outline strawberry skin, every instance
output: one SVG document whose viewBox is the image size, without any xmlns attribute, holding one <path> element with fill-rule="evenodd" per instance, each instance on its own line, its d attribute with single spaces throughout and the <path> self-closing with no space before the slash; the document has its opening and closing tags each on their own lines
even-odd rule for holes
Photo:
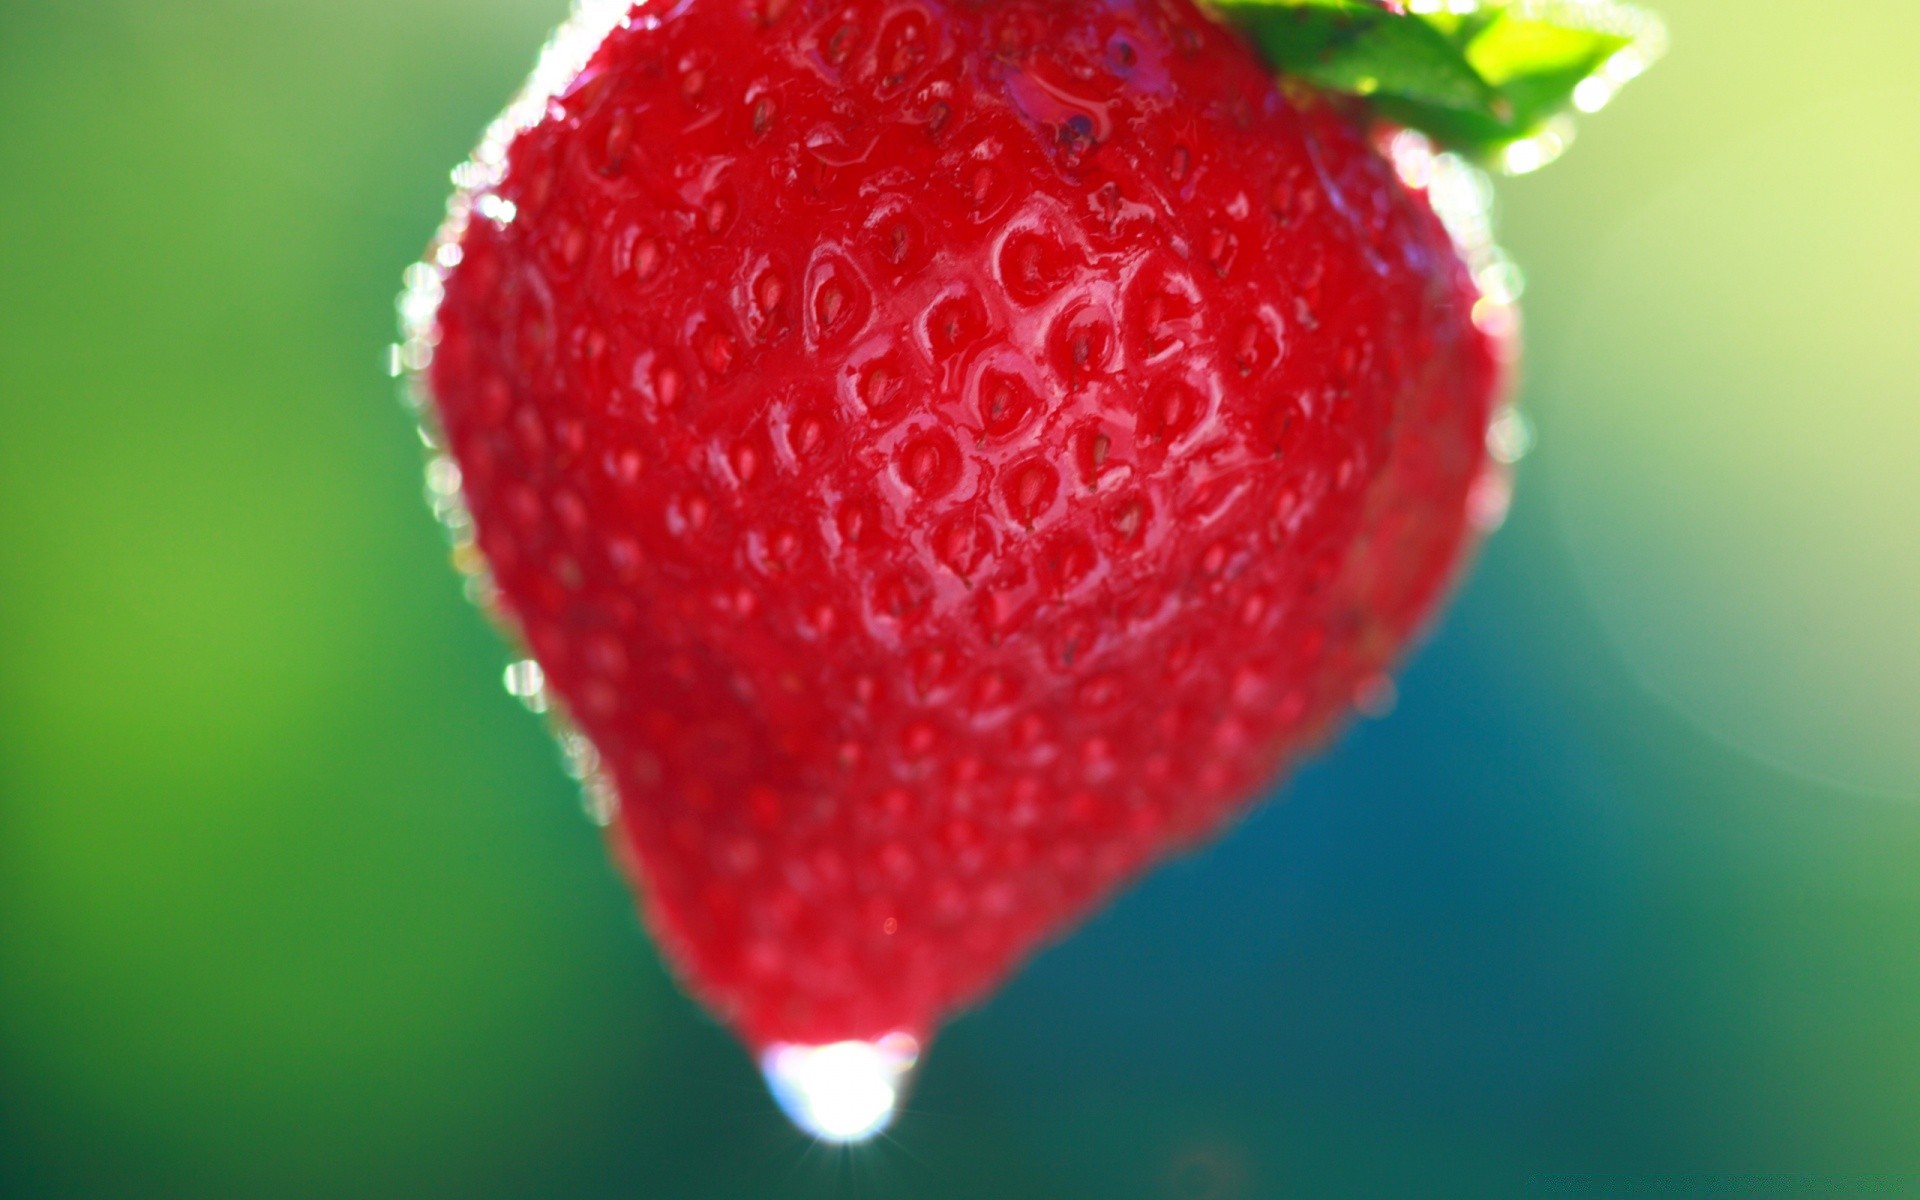
<svg viewBox="0 0 1920 1200">
<path fill-rule="evenodd" d="M 514 131 L 494 174 L 461 198 L 442 246 L 425 376 L 503 618 L 528 647 L 616 797 L 610 832 L 665 952 L 693 991 L 755 1047 L 925 1034 L 1153 861 L 1215 832 L 1336 726 L 1430 616 L 1472 539 L 1475 487 L 1493 477 L 1484 436 L 1503 382 L 1501 344 L 1475 326 L 1473 279 L 1423 195 L 1403 184 L 1352 110 L 1273 79 L 1241 41 L 1183 0 L 687 0 L 638 6 Z"/>
</svg>

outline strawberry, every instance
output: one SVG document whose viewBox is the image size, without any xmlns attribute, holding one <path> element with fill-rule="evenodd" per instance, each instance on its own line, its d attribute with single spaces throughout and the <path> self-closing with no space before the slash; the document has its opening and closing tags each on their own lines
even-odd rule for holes
<svg viewBox="0 0 1920 1200">
<path fill-rule="evenodd" d="M 1358 107 L 1275 77 L 1236 34 L 1183 0 L 678 0 L 576 23 L 461 179 L 452 219 L 411 293 L 411 347 L 448 452 L 435 477 L 499 614 L 537 659 L 663 951 L 695 993 L 765 1059 L 784 1100 L 833 1137 L 874 1128 L 922 1039 L 1148 865 L 1215 833 L 1340 724 L 1432 615 L 1500 478 L 1484 447 L 1505 371 L 1474 277 L 1422 192 L 1401 179 Z"/>
</svg>

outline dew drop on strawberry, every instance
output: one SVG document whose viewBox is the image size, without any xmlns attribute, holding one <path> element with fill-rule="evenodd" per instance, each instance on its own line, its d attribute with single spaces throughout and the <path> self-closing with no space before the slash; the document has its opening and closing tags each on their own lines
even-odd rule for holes
<svg viewBox="0 0 1920 1200">
<path fill-rule="evenodd" d="M 1398 174 L 1351 109 L 1270 76 L 1241 41 L 1182 0 L 684 0 L 590 6 L 468 169 L 435 258 L 412 279 L 409 360 L 423 376 L 478 549 L 465 558 L 532 659 L 509 674 L 514 693 L 571 721 L 568 749 L 666 955 L 692 991 L 759 1053 L 782 1106 L 819 1136 L 849 1141 L 885 1124 L 915 1055 L 936 1027 L 1149 865 L 1220 830 L 1384 684 L 1506 495 L 1485 436 L 1503 380 L 1501 346 L 1474 321 L 1475 283 L 1424 194 Z"/>
</svg>

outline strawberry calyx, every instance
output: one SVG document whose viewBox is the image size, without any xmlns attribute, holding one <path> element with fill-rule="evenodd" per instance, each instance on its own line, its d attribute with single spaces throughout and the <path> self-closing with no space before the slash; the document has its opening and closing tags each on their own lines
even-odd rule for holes
<svg viewBox="0 0 1920 1200">
<path fill-rule="evenodd" d="M 1572 141 L 1574 113 L 1595 113 L 1664 54 L 1668 39 L 1663 21 L 1649 11 L 1610 0 L 1213 0 L 1214 11 L 1243 31 L 1275 71 L 1327 90 L 1361 98 L 1386 121 L 1424 133 L 1443 149 L 1511 174 L 1526 174 L 1555 160 Z"/>
</svg>

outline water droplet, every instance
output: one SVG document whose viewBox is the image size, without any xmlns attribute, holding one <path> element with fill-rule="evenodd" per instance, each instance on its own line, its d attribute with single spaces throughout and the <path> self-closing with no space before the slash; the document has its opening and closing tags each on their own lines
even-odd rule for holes
<svg viewBox="0 0 1920 1200">
<path fill-rule="evenodd" d="M 505 669 L 504 684 L 509 694 L 520 700 L 529 711 L 542 714 L 548 710 L 544 671 L 537 661 L 529 659 L 515 662 Z"/>
<path fill-rule="evenodd" d="M 432 458 L 427 469 L 427 484 L 432 497 L 453 498 L 460 494 L 462 483 L 462 474 L 459 467 L 450 457 L 442 455 Z"/>
<path fill-rule="evenodd" d="M 920 1054 L 919 1041 L 911 1035 L 895 1032 L 873 1041 L 848 1041 L 818 1046 L 776 1043 L 762 1054 L 761 1069 L 777 1104 L 798 1127 L 821 1140 L 842 1145 L 863 1141 L 884 1130 L 896 1113 L 904 1085 Z"/>
<path fill-rule="evenodd" d="M 1530 420 L 1516 407 L 1509 405 L 1502 407 L 1488 427 L 1486 437 L 1487 450 L 1496 461 L 1508 465 L 1518 463 L 1530 450 L 1534 441 L 1534 433 Z"/>
<path fill-rule="evenodd" d="M 479 198 L 475 205 L 476 214 L 500 227 L 511 225 L 517 218 L 518 208 L 512 201 L 506 200 L 494 193 L 487 193 Z"/>
<path fill-rule="evenodd" d="M 1556 120 L 1534 135 L 1509 143 L 1501 154 L 1499 161 L 1502 170 L 1513 175 L 1529 174 L 1557 160 L 1572 142 L 1574 129 L 1570 122 Z"/>
<path fill-rule="evenodd" d="M 1513 304 L 1521 298 L 1525 285 L 1524 275 L 1518 265 L 1497 249 L 1489 253 L 1488 260 L 1475 269 L 1475 282 L 1484 297 L 1500 304 Z"/>
<path fill-rule="evenodd" d="M 614 785 L 603 775 L 597 774 L 587 780 L 582 790 L 582 807 L 589 819 L 598 827 L 605 828 L 613 823 L 619 808 L 619 797 Z"/>
</svg>

